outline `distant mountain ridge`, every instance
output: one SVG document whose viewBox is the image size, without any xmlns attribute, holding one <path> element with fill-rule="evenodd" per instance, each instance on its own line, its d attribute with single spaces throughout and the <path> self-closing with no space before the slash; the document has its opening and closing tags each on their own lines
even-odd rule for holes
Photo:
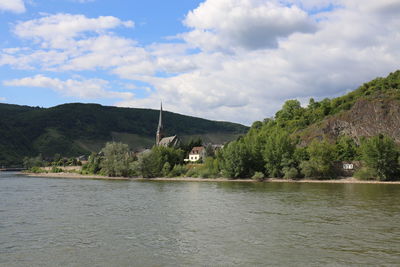
<svg viewBox="0 0 400 267">
<path fill-rule="evenodd" d="M 0 104 L 0 165 L 9 165 L 21 163 L 21 159 L 25 156 L 34 156 L 40 153 L 47 158 L 57 154 L 70 157 L 89 153 L 93 151 L 99 151 L 107 141 L 119 141 L 129 144 L 132 149 L 150 148 L 154 143 L 159 111 L 157 110 L 104 106 L 97 104 L 89 104 L 73 103 L 60 105 L 50 108 L 44 108 L 4 104 Z M 176 134 L 184 139 L 200 137 L 206 142 L 221 143 L 230 141 L 247 132 L 248 127 L 235 123 L 214 121 L 163 111 L 165 134 L 170 135 Z"/>
</svg>

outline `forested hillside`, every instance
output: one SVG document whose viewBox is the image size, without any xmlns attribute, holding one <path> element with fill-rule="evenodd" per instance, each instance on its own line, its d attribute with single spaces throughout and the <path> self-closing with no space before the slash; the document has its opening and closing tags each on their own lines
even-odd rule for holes
<svg viewBox="0 0 400 267">
<path fill-rule="evenodd" d="M 400 71 L 396 71 L 385 78 L 378 78 L 363 85 L 353 92 L 334 99 L 325 99 L 318 102 L 311 98 L 308 107 L 302 107 L 298 100 L 289 100 L 285 102 L 281 110 L 276 113 L 276 117 L 254 122 L 247 135 L 224 147 L 219 159 L 220 169 L 227 177 L 250 177 L 255 174 L 259 176 L 294 178 L 306 177 L 323 178 L 331 178 L 340 175 L 340 171 L 335 170 L 335 162 L 348 161 L 362 161 L 365 167 L 357 172 L 359 176 L 365 178 L 376 178 L 384 180 L 397 179 L 400 172 Z"/>
<path fill-rule="evenodd" d="M 269 129 L 275 127 L 281 128 L 305 142 L 308 143 L 315 138 L 321 139 L 326 138 L 333 140 L 337 139 L 340 135 L 346 135 L 352 137 L 358 142 L 362 136 L 368 137 L 383 133 L 389 135 L 400 143 L 400 70 L 390 74 L 385 78 L 378 78 L 364 84 L 357 89 L 343 96 L 337 98 L 331 99 L 326 98 L 318 102 L 311 98 L 307 107 L 302 107 L 299 101 L 295 100 L 289 100 L 285 102 L 281 110 L 277 112 L 274 118 L 264 120 L 264 122 L 255 122 L 252 128 L 260 128 Z"/>
<path fill-rule="evenodd" d="M 60 154 L 67 157 L 87 154 L 93 151 L 99 151 L 107 141 L 119 141 L 129 144 L 132 149 L 150 148 L 154 144 L 156 126 L 157 127 L 159 111 L 155 110 L 111 107 L 94 104 L 80 104 L 66 104 L 50 108 L 45 108 L 0 104 L 0 165 L 12 165 L 21 163 L 23 156 L 35 156 L 40 153 L 45 157 L 51 157 L 55 154 Z M 176 134 L 185 139 L 189 139 L 193 137 L 202 137 L 205 142 L 221 143 L 236 139 L 238 135 L 246 133 L 248 128 L 242 125 L 233 123 L 212 121 L 164 111 L 163 116 L 166 135 Z"/>
</svg>

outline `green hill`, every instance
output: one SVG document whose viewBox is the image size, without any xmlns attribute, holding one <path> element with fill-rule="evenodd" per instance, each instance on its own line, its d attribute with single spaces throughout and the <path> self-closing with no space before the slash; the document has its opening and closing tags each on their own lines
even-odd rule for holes
<svg viewBox="0 0 400 267">
<path fill-rule="evenodd" d="M 299 101 L 295 100 L 289 100 L 285 102 L 281 110 L 277 112 L 274 118 L 264 120 L 264 122 L 255 122 L 252 127 L 255 131 L 258 129 L 263 129 L 262 134 L 267 135 L 270 130 L 277 127 L 285 130 L 305 144 L 316 138 L 321 140 L 325 138 L 334 142 L 340 136 L 345 135 L 351 137 L 358 142 L 363 137 L 369 137 L 381 134 L 385 134 L 390 136 L 400 143 L 400 71 L 397 71 L 384 78 L 377 78 L 369 82 L 364 84 L 357 89 L 343 96 L 332 99 L 324 99 L 318 102 L 311 98 L 307 107 L 302 107 Z"/>
<path fill-rule="evenodd" d="M 104 106 L 97 104 L 85 104 L 75 103 L 73 104 L 66 104 L 50 108 L 43 108 L 4 104 L 0 104 L 0 165 L 11 165 L 20 164 L 23 156 L 34 156 L 40 153 L 45 157 L 51 157 L 57 153 L 67 157 L 87 154 L 93 151 L 99 151 L 107 141 L 119 141 L 129 144 L 132 150 L 151 147 L 154 143 L 159 111 L 146 109 L 123 108 Z M 202 137 L 204 142 L 222 143 L 230 141 L 247 132 L 248 128 L 242 125 L 233 123 L 213 121 L 163 111 L 163 118 L 166 135 L 177 135 L 187 140 L 193 137 Z"/>
<path fill-rule="evenodd" d="M 305 128 L 297 132 L 300 137 L 307 143 L 314 138 L 335 140 L 340 136 L 345 135 L 351 137 L 358 143 L 362 137 L 371 137 L 380 134 L 385 134 L 395 139 L 396 142 L 400 143 L 400 70 L 390 74 L 385 78 L 378 78 L 364 84 L 354 91 L 340 97 L 330 100 L 324 100 L 316 104 L 310 105 L 307 109 L 308 113 L 323 114 L 320 118 L 316 118 L 314 123 L 312 123 Z"/>
</svg>

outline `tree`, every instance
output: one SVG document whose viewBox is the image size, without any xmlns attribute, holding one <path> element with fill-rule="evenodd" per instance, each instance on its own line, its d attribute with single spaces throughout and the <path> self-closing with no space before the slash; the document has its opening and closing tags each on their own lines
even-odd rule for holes
<svg viewBox="0 0 400 267">
<path fill-rule="evenodd" d="M 286 168 L 294 167 L 295 165 L 294 159 L 293 155 L 295 150 L 295 146 L 289 136 L 288 133 L 281 129 L 277 129 L 268 136 L 265 146 L 263 154 L 264 158 L 266 172 L 268 173 L 270 177 L 283 177 L 283 169 Z"/>
<path fill-rule="evenodd" d="M 151 151 L 143 155 L 139 159 L 139 164 L 142 176 L 146 178 L 150 178 L 157 177 L 164 175 L 168 175 L 167 171 L 171 171 L 175 165 L 183 164 L 184 154 L 183 150 L 170 147 L 155 146 Z"/>
<path fill-rule="evenodd" d="M 25 157 L 23 160 L 23 164 L 25 168 L 29 169 L 33 167 L 43 167 L 44 165 L 43 157 L 40 153 L 37 157 Z"/>
<path fill-rule="evenodd" d="M 336 145 L 336 159 L 340 161 L 350 161 L 354 160 L 359 156 L 358 153 L 358 148 L 353 138 L 352 138 L 348 136 L 342 136 L 337 140 Z"/>
<path fill-rule="evenodd" d="M 205 148 L 205 156 L 208 157 L 213 157 L 211 158 L 215 157 L 215 151 L 212 145 L 213 144 L 208 144 Z"/>
<path fill-rule="evenodd" d="M 287 121 L 297 119 L 299 119 L 302 114 L 303 110 L 299 101 L 297 100 L 287 100 L 284 104 L 281 110 L 276 113 L 276 119 L 279 121 Z"/>
<path fill-rule="evenodd" d="M 150 178 L 157 177 L 161 176 L 161 174 L 162 160 L 159 154 L 154 152 L 155 151 L 151 151 L 140 156 L 139 159 L 139 167 L 141 175 L 145 178 Z"/>
<path fill-rule="evenodd" d="M 111 177 L 119 176 L 128 177 L 130 170 L 130 166 L 134 159 L 130 155 L 129 147 L 125 144 L 114 142 L 108 142 L 102 150 L 104 154 L 104 160 L 101 162 L 102 172 L 107 175 Z"/>
<path fill-rule="evenodd" d="M 301 162 L 300 167 L 302 172 L 306 177 L 313 178 L 333 178 L 336 176 L 334 171 L 334 167 L 335 147 L 331 144 L 325 140 L 321 141 L 314 140 L 307 148 L 308 155 L 310 160 Z"/>
<path fill-rule="evenodd" d="M 101 162 L 102 158 L 95 153 L 94 152 L 89 156 L 88 161 L 82 168 L 82 172 L 84 172 L 90 174 L 96 174 L 100 172 L 101 168 Z"/>
<path fill-rule="evenodd" d="M 242 178 L 251 176 L 249 166 L 249 152 L 245 144 L 242 139 L 237 141 L 229 143 L 222 151 L 222 157 L 221 168 L 224 175 L 230 178 Z"/>
<path fill-rule="evenodd" d="M 383 135 L 379 135 L 362 141 L 361 148 L 362 158 L 366 165 L 368 167 L 375 171 L 379 180 L 385 181 L 389 180 L 398 179 L 399 171 L 399 151 L 393 139 L 387 136 Z"/>
</svg>

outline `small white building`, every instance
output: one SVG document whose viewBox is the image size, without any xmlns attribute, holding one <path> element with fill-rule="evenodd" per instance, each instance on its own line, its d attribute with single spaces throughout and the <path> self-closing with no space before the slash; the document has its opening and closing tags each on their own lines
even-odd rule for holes
<svg viewBox="0 0 400 267">
<path fill-rule="evenodd" d="M 192 162 L 196 162 L 205 157 L 205 148 L 202 146 L 198 146 L 200 147 L 193 147 L 189 154 L 189 158 L 188 161 Z"/>
<path fill-rule="evenodd" d="M 351 163 L 344 163 L 343 165 L 343 169 L 346 170 L 354 170 L 354 165 Z"/>
</svg>

